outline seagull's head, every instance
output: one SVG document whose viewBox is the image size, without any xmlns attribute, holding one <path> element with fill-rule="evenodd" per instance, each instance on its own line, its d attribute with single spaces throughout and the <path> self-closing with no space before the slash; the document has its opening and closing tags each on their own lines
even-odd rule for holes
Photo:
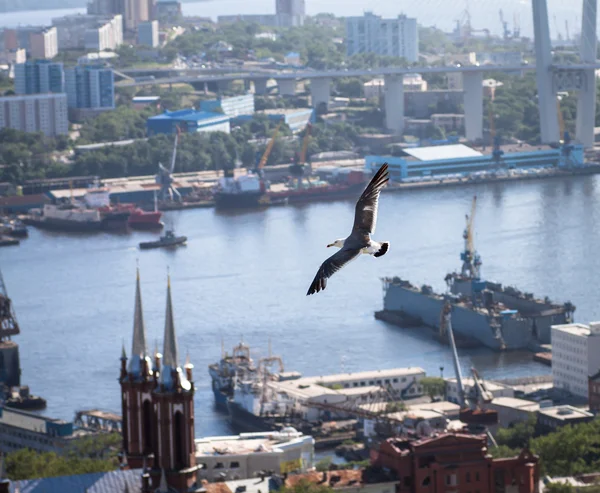
<svg viewBox="0 0 600 493">
<path fill-rule="evenodd" d="M 345 240 L 343 239 L 338 239 L 331 243 L 326 246 L 329 247 L 336 247 L 341 248 L 344 246 Z"/>
</svg>

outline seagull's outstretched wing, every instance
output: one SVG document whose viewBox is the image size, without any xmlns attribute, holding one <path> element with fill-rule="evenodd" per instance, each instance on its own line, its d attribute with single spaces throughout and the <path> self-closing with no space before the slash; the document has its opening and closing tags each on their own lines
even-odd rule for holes
<svg viewBox="0 0 600 493">
<path fill-rule="evenodd" d="M 327 279 L 349 262 L 359 256 L 361 250 L 347 249 L 342 248 L 342 249 L 324 261 L 320 267 L 307 293 L 307 296 L 318 292 L 325 289 L 327 284 Z"/>
<path fill-rule="evenodd" d="M 352 234 L 366 235 L 374 233 L 376 225 L 379 194 L 381 190 L 388 181 L 389 177 L 388 164 L 384 163 L 373 177 L 363 192 L 356 205 L 355 212 L 355 216 Z"/>
</svg>

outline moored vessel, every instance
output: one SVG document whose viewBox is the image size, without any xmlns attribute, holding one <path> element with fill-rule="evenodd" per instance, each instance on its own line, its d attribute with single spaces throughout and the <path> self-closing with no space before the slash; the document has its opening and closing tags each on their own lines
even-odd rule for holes
<svg viewBox="0 0 600 493">
<path fill-rule="evenodd" d="M 473 245 L 473 221 L 476 202 L 474 198 L 471 213 L 467 218 L 467 226 L 463 235 L 465 247 L 461 254 L 462 266 L 461 271 L 448 274 L 445 278 L 448 288 L 447 295 L 435 293 L 430 286 L 424 285 L 420 288 L 398 277 L 383 278 L 384 296 L 384 312 L 378 312 L 376 316 L 383 319 L 385 315 L 396 315 L 410 318 L 414 324 L 427 326 L 440 331 L 440 315 L 446 299 L 452 304 L 453 329 L 455 333 L 479 344 L 495 350 L 514 349 L 525 349 L 538 350 L 543 345 L 550 343 L 551 325 L 571 323 L 575 306 L 569 302 L 561 304 L 553 303 L 549 298 L 539 299 L 530 293 L 522 292 L 516 288 L 485 280 L 480 276 L 481 260 Z"/>
<path fill-rule="evenodd" d="M 218 409 L 222 411 L 227 411 L 227 399 L 233 396 L 234 384 L 234 379 L 237 374 L 253 374 L 256 370 L 250 352 L 249 346 L 241 342 L 233 348 L 231 355 L 223 350 L 221 359 L 217 362 L 209 365 L 209 373 L 211 377 L 213 394 L 215 399 L 215 404 Z"/>
<path fill-rule="evenodd" d="M 33 211 L 28 218 L 28 222 L 38 227 L 62 231 L 82 232 L 95 231 L 100 231 L 102 228 L 102 223 L 99 211 L 95 209 L 89 209 L 72 202 L 55 204 L 44 204 L 43 210 Z"/>
</svg>

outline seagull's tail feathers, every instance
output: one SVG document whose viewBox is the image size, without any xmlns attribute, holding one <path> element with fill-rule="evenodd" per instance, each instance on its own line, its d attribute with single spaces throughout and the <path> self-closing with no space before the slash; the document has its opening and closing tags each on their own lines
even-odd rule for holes
<svg viewBox="0 0 600 493">
<path fill-rule="evenodd" d="M 389 249 L 390 245 L 390 242 L 381 242 L 378 249 L 373 254 L 374 257 L 380 257 L 386 254 Z"/>
</svg>

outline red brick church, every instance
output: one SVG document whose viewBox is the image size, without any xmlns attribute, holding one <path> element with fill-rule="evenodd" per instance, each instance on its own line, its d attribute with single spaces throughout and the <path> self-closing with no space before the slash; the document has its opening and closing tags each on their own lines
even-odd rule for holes
<svg viewBox="0 0 600 493">
<path fill-rule="evenodd" d="M 170 280 L 168 280 L 163 354 L 156 353 L 152 359 L 148 354 L 142 307 L 139 273 L 136 288 L 132 351 L 129 361 L 124 348 L 121 360 L 121 372 L 119 380 L 121 386 L 123 445 L 128 467 L 134 469 L 142 468 L 142 493 L 149 493 L 155 491 L 192 492 L 203 489 L 196 479 L 197 467 L 195 457 L 194 430 L 194 388 L 191 363 L 187 362 L 182 368 L 180 364 L 173 314 Z"/>
</svg>

